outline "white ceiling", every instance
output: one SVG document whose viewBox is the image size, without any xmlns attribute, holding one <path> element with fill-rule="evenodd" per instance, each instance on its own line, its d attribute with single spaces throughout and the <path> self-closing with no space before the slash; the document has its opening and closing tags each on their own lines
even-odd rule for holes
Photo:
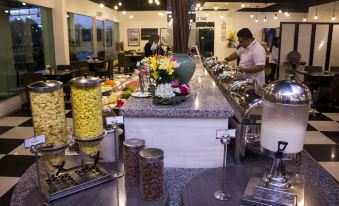
<svg viewBox="0 0 339 206">
<path fill-rule="evenodd" d="M 202 4 L 203 9 L 212 9 L 212 10 L 216 7 L 219 9 L 238 10 L 243 9 L 242 4 L 241 2 L 232 2 L 228 3 L 220 2 L 205 2 L 203 6 Z M 276 4 L 274 3 L 243 3 L 245 4 L 245 8 L 264 8 Z"/>
</svg>

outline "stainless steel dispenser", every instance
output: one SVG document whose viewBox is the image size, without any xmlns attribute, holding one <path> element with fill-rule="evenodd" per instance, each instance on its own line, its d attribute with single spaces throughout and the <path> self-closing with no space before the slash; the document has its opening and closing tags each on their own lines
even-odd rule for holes
<svg viewBox="0 0 339 206">
<path fill-rule="evenodd" d="M 264 91 L 263 96 L 262 120 L 260 141 L 261 149 L 265 154 L 274 158 L 271 168 L 264 174 L 263 178 L 253 177 L 250 179 L 242 199 L 244 204 L 255 205 L 287 205 L 304 206 L 304 176 L 297 174 L 287 174 L 285 170 L 285 160 L 289 160 L 294 159 L 299 156 L 303 148 L 304 140 L 307 124 L 311 99 L 311 94 L 309 90 L 304 84 L 289 79 L 285 80 L 276 81 L 268 85 Z"/>
</svg>

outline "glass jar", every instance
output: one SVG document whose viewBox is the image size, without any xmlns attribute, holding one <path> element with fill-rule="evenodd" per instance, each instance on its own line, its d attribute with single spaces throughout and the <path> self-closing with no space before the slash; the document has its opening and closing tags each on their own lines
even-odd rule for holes
<svg viewBox="0 0 339 206">
<path fill-rule="evenodd" d="M 142 198 L 146 200 L 156 200 L 161 199 L 164 193 L 164 153 L 161 149 L 153 148 L 148 148 L 140 151 L 139 155 L 140 173 L 140 190 Z"/>
<path fill-rule="evenodd" d="M 126 185 L 129 186 L 138 186 L 140 181 L 140 177 L 139 158 L 139 153 L 145 146 L 145 141 L 141 139 L 135 138 L 130 138 L 132 139 L 128 139 L 123 142 L 124 148 L 123 159 L 124 157 L 125 178 Z"/>
<path fill-rule="evenodd" d="M 74 79 L 70 80 L 71 90 L 72 112 L 73 116 L 74 134 L 75 138 L 81 140 L 92 139 L 100 136 L 104 133 L 103 129 L 102 110 L 102 101 L 101 84 L 100 86 L 101 81 L 99 78 L 87 76 L 86 74 L 82 77 L 72 78 Z M 87 154 L 91 153 L 91 155 L 95 154 L 99 147 L 98 144 L 85 146 L 84 144 L 79 144 L 81 151 Z"/>
<path fill-rule="evenodd" d="M 48 80 L 46 81 L 39 81 L 28 85 L 29 94 L 32 113 L 32 118 L 33 122 L 34 132 L 36 136 L 41 135 L 45 135 L 45 139 L 46 141 L 43 147 L 55 147 L 63 145 L 68 141 L 68 135 L 66 121 L 64 100 L 64 96 L 62 88 L 62 83 L 57 81 L 52 81 Z"/>
</svg>

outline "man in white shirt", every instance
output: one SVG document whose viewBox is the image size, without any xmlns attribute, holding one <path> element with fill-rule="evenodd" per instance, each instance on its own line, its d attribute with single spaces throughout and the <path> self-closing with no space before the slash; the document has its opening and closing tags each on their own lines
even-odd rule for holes
<svg viewBox="0 0 339 206">
<path fill-rule="evenodd" d="M 224 60 L 227 61 L 231 61 L 237 59 L 237 57 L 240 57 L 240 62 L 238 68 L 238 72 L 245 72 L 246 78 L 250 78 L 254 77 L 261 86 L 263 86 L 265 82 L 265 71 L 264 73 L 266 58 L 266 54 L 265 50 L 253 37 L 251 31 L 247 28 L 242 28 L 237 34 L 239 45 L 242 46 Z"/>
</svg>

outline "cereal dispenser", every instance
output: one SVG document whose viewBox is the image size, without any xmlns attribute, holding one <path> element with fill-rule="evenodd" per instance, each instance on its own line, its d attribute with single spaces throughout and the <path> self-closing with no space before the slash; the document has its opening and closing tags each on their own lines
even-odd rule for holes
<svg viewBox="0 0 339 206">
<path fill-rule="evenodd" d="M 35 136 L 45 135 L 45 143 L 40 147 L 40 151 L 42 154 L 42 160 L 43 166 L 47 171 L 48 173 L 52 173 L 64 163 L 65 159 L 65 150 L 68 144 L 68 135 L 66 121 L 64 101 L 64 97 L 62 87 L 62 83 L 57 81 L 39 81 L 28 85 L 32 116 Z"/>
<path fill-rule="evenodd" d="M 285 80 L 276 81 L 268 85 L 264 91 L 263 101 L 260 145 L 263 153 L 274 158 L 271 168 L 264 174 L 263 178 L 251 178 L 248 184 L 243 198 L 243 202 L 250 205 L 295 205 L 299 206 L 304 205 L 304 176 L 297 174 L 288 174 L 285 170 L 285 160 L 290 160 L 298 158 L 303 148 L 304 140 L 307 124 L 311 99 L 311 95 L 309 90 L 304 84 L 289 79 Z"/>
<path fill-rule="evenodd" d="M 87 155 L 91 157 L 98 157 L 99 151 L 99 146 L 100 142 L 105 135 L 105 132 L 103 128 L 102 107 L 102 101 L 101 99 L 102 95 L 100 82 L 102 81 L 99 78 L 87 76 L 86 74 L 82 77 L 72 78 L 74 79 L 70 80 L 71 90 L 72 112 L 73 116 L 74 134 L 75 140 L 79 145 L 80 151 Z"/>
</svg>

